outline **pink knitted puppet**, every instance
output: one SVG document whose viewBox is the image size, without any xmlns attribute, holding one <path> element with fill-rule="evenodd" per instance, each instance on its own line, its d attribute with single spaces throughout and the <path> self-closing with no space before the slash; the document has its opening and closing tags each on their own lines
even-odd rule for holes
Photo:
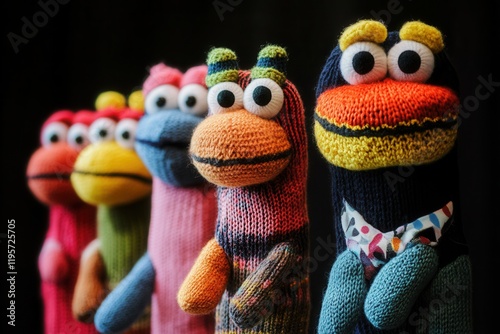
<svg viewBox="0 0 500 334">
<path fill-rule="evenodd" d="M 34 152 L 29 161 L 27 168 L 27 175 L 28 185 L 35 197 L 49 207 L 49 224 L 44 243 L 39 258 L 38 264 L 42 282 L 41 289 L 43 301 L 44 323 L 44 333 L 48 334 L 71 333 L 98 333 L 93 324 L 84 324 L 77 321 L 73 318 L 71 310 L 71 302 L 75 283 L 78 271 L 81 253 L 86 245 L 95 238 L 96 216 L 95 207 L 82 202 L 76 194 L 70 182 L 69 177 L 76 159 L 81 149 L 88 144 L 87 129 L 94 117 L 94 113 L 89 111 L 79 111 L 75 113 L 67 110 L 62 110 L 54 113 L 46 120 L 42 127 L 41 138 L 41 147 Z"/>
<path fill-rule="evenodd" d="M 152 206 L 151 219 L 148 241 L 148 251 L 136 265 L 129 275 L 108 295 L 96 313 L 95 320 L 96 327 L 103 333 L 116 333 L 128 328 L 151 298 L 151 328 L 153 334 L 172 333 L 208 334 L 214 332 L 214 314 L 200 316 L 190 315 L 180 309 L 176 300 L 177 291 L 203 246 L 214 234 L 217 207 L 214 188 L 208 185 L 191 163 L 188 152 L 188 148 L 193 130 L 203 119 L 207 112 L 207 90 L 205 83 L 207 67 L 203 65 L 190 68 L 184 75 L 178 70 L 160 63 L 150 68 L 150 75 L 143 84 L 146 114 L 139 122 L 136 134 L 136 150 L 153 176 Z"/>
</svg>

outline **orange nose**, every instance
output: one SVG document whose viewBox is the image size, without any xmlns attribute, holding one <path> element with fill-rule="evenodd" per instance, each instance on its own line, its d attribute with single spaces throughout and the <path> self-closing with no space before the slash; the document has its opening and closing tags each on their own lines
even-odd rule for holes
<svg viewBox="0 0 500 334">
<path fill-rule="evenodd" d="M 457 116 L 459 103 L 457 95 L 451 89 L 421 83 L 407 82 L 399 82 L 388 78 L 383 81 L 370 84 L 350 85 L 341 86 L 324 92 L 318 99 L 317 110 L 318 115 L 337 125 L 345 125 L 350 128 L 367 127 L 374 129 L 384 126 L 392 127 L 415 121 L 419 123 L 427 119 L 435 120 Z"/>
<path fill-rule="evenodd" d="M 244 110 L 239 110 L 210 116 L 200 123 L 194 132 L 191 140 L 190 151 L 195 166 L 208 181 L 220 186 L 237 187 L 259 184 L 270 180 L 277 176 L 289 164 L 291 153 L 291 145 L 283 128 L 276 121 L 263 119 Z"/>
<path fill-rule="evenodd" d="M 26 173 L 28 181 L 28 186 L 37 199 L 48 205 L 52 205 L 56 204 L 63 205 L 71 205 L 80 201 L 71 184 L 69 177 L 76 159 L 78 152 L 65 143 L 58 143 L 46 148 L 42 147 L 35 151 L 29 160 Z"/>
</svg>

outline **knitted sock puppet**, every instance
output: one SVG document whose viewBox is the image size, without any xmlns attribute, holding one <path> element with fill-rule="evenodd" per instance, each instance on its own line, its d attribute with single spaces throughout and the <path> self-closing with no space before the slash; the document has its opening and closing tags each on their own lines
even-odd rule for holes
<svg viewBox="0 0 500 334">
<path fill-rule="evenodd" d="M 390 32 L 378 21 L 362 20 L 345 29 L 322 71 L 317 87 L 314 133 L 317 146 L 330 165 L 332 184 L 334 220 L 337 237 L 337 257 L 331 270 L 327 289 L 324 294 L 318 329 L 318 333 L 389 333 L 472 333 L 471 308 L 471 267 L 461 226 L 456 151 L 457 121 L 459 108 L 458 83 L 455 72 L 445 54 L 442 35 L 438 29 L 418 21 L 406 22 L 398 32 Z"/>
<path fill-rule="evenodd" d="M 134 149 L 137 122 L 143 114 L 142 110 L 125 107 L 125 98 L 117 92 L 105 92 L 100 95 L 95 103 L 99 115 L 90 126 L 89 133 L 91 144 L 83 150 L 76 161 L 71 177 L 71 181 L 78 195 L 86 202 L 97 206 L 97 238 L 87 248 L 82 256 L 80 270 L 73 299 L 73 313 L 81 322 L 92 322 L 94 313 L 107 293 L 113 289 L 126 276 L 137 261 L 146 252 L 151 206 L 151 176 Z M 131 328 L 131 333 L 149 333 L 150 327 L 148 309 L 143 314 Z"/>
<path fill-rule="evenodd" d="M 207 99 L 207 88 L 205 84 L 207 65 L 193 66 L 184 75 L 178 70 L 161 63 L 150 68 L 150 74 L 143 84 L 146 114 L 139 122 L 136 134 L 136 150 L 153 176 L 152 209 L 147 252 L 137 264 L 132 271 L 106 298 L 96 313 L 95 324 L 101 333 L 118 333 L 127 328 L 140 313 L 145 305 L 151 300 L 151 331 L 156 334 L 173 333 L 208 334 L 214 332 L 214 315 L 191 315 L 184 312 L 178 306 L 176 298 L 180 285 L 192 266 L 203 246 L 213 237 L 217 212 L 215 188 L 209 185 L 192 164 L 189 157 L 188 148 L 194 128 L 201 122 L 208 112 Z"/>
<path fill-rule="evenodd" d="M 250 71 L 239 71 L 236 55 L 230 49 L 213 48 L 208 55 L 208 72 L 207 76 L 209 115 L 194 131 L 190 146 L 193 163 L 203 177 L 217 186 L 218 213 L 215 237 L 206 244 L 179 290 L 178 303 L 184 311 L 194 314 L 206 314 L 216 309 L 216 333 L 307 333 L 310 307 L 308 274 L 304 264 L 308 251 L 309 223 L 306 204 L 307 142 L 304 110 L 301 98 L 295 87 L 285 76 L 287 53 L 283 48 L 269 44 L 260 51 L 256 66 Z"/>
<path fill-rule="evenodd" d="M 81 201 L 74 191 L 69 178 L 75 161 L 79 153 L 88 143 L 87 130 L 96 113 L 89 111 L 83 111 L 74 112 L 67 110 L 61 110 L 52 114 L 43 124 L 41 134 L 41 142 L 42 146 L 33 153 L 29 160 L 26 173 L 29 188 L 38 200 L 48 206 L 49 210 L 48 228 L 42 249 L 39 255 L 38 263 L 41 280 L 41 288 L 44 318 L 44 333 L 48 334 L 61 333 L 98 333 L 93 324 L 82 324 L 74 319 L 71 310 L 71 301 L 76 280 L 82 251 L 96 236 L 95 226 L 96 216 L 95 207 Z"/>
</svg>

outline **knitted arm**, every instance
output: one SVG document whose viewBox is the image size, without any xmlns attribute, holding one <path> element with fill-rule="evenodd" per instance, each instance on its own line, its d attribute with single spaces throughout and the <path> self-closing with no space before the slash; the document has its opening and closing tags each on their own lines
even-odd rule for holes
<svg viewBox="0 0 500 334">
<path fill-rule="evenodd" d="M 439 301 L 439 308 L 429 322 L 422 322 L 423 326 L 428 325 L 428 333 L 473 333 L 472 304 L 473 306 L 472 298 L 471 265 L 469 255 L 461 255 L 452 262 L 440 269 L 429 285 L 424 294 L 424 299 L 427 306 L 434 302 Z M 438 309 L 434 307 L 433 311 Z"/>
<path fill-rule="evenodd" d="M 324 295 L 320 315 L 318 331 L 319 334 L 336 333 L 352 333 L 361 313 L 363 305 L 363 301 L 366 295 L 367 288 L 365 282 L 364 269 L 358 257 L 350 250 L 346 250 L 337 257 L 331 270 L 327 289 Z"/>
<path fill-rule="evenodd" d="M 298 256 L 291 244 L 286 241 L 277 245 L 271 250 L 267 256 L 259 265 L 254 272 L 247 277 L 231 300 L 230 311 L 232 320 L 242 328 L 252 328 L 267 316 L 271 314 L 274 306 L 274 299 L 278 298 L 281 289 L 288 284 L 286 277 L 291 271 L 293 264 L 297 265 Z"/>
<path fill-rule="evenodd" d="M 215 239 L 211 239 L 204 247 L 180 288 L 177 298 L 180 307 L 186 312 L 192 314 L 207 314 L 213 311 L 219 302 L 225 290 L 230 274 L 230 264 L 224 251 Z"/>
<path fill-rule="evenodd" d="M 67 258 L 61 245 L 57 240 L 53 239 L 47 239 L 44 243 L 38 259 L 38 266 L 42 281 L 53 283 L 57 283 L 61 282 L 66 279 L 68 274 L 69 266 Z"/>
<path fill-rule="evenodd" d="M 96 312 L 94 323 L 100 333 L 116 333 L 121 332 L 130 327 L 139 317 L 150 302 L 154 288 L 155 280 L 155 271 L 148 253 L 145 253 L 129 273 L 104 300 Z"/>
<path fill-rule="evenodd" d="M 72 303 L 72 310 L 75 318 L 82 322 L 89 323 L 93 321 L 95 312 L 107 293 L 107 289 L 105 283 L 106 272 L 104 263 L 100 253 L 98 240 L 93 240 L 86 248 L 82 254 L 78 276 L 76 281 Z"/>
<path fill-rule="evenodd" d="M 438 257 L 435 249 L 427 245 L 419 244 L 406 250 L 383 266 L 375 278 L 366 297 L 364 308 L 366 317 L 376 327 L 382 329 L 392 329 L 402 324 L 407 318 L 415 301 L 435 274 L 438 267 Z"/>
</svg>

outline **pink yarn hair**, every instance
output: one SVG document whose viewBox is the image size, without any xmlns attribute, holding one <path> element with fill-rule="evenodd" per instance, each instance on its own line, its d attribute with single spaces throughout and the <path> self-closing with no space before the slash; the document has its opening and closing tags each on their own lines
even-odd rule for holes
<svg viewBox="0 0 500 334">
<path fill-rule="evenodd" d="M 168 66 L 163 63 L 160 63 L 153 66 L 149 69 L 150 74 L 144 82 L 142 87 L 142 91 L 145 96 L 153 89 L 161 85 L 168 84 L 173 85 L 179 87 L 182 76 L 182 72 L 177 69 Z"/>
<path fill-rule="evenodd" d="M 204 65 L 198 65 L 200 66 L 195 66 L 188 69 L 184 74 L 180 82 L 180 86 L 181 88 L 189 84 L 197 84 L 201 85 L 206 88 L 206 85 L 205 80 L 208 70 L 208 66 Z"/>
</svg>

